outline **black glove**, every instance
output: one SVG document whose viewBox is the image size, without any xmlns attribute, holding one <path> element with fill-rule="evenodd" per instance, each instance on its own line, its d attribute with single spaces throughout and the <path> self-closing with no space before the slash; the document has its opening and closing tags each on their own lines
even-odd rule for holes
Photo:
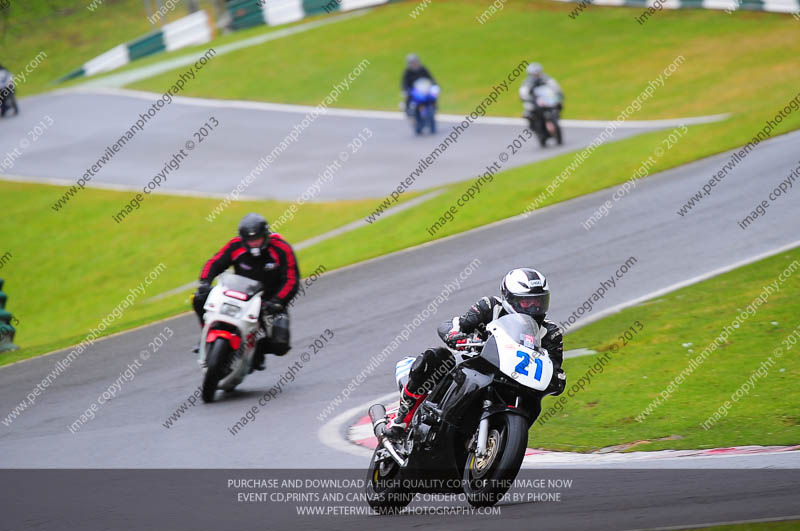
<svg viewBox="0 0 800 531">
<path fill-rule="evenodd" d="M 266 301 L 262 301 L 261 307 L 262 309 L 262 313 L 272 315 L 284 312 L 284 305 L 276 298 L 272 298 Z"/>
<path fill-rule="evenodd" d="M 197 292 L 197 297 L 205 297 L 211 291 L 211 287 L 210 282 L 202 280 L 198 283 Z"/>
<path fill-rule="evenodd" d="M 562 394 L 566 386 L 566 375 L 564 371 L 560 368 L 556 368 L 554 372 L 553 377 L 548 387 L 545 391 L 545 395 L 558 396 Z"/>
</svg>

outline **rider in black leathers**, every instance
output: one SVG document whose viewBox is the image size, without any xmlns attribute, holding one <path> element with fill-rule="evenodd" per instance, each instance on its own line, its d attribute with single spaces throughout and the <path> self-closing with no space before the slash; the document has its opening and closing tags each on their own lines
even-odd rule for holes
<svg viewBox="0 0 800 531">
<path fill-rule="evenodd" d="M 406 62 L 407 66 L 403 73 L 401 84 L 402 91 L 405 97 L 405 106 L 407 114 L 409 109 L 411 94 L 411 90 L 416 80 L 423 78 L 430 79 L 433 84 L 436 84 L 435 79 L 426 67 L 421 64 L 419 57 L 415 54 L 409 54 L 406 58 Z"/>
<path fill-rule="evenodd" d="M 443 323 L 437 331 L 448 346 L 453 347 L 468 334 L 482 329 L 494 319 L 508 313 L 524 313 L 534 318 L 544 334 L 541 340 L 542 347 L 547 350 L 554 365 L 554 374 L 562 373 L 563 343 L 561 330 L 554 322 L 544 319 L 549 306 L 550 293 L 546 278 L 539 272 L 530 268 L 521 268 L 510 271 L 501 282 L 501 297 L 483 297 L 462 316 Z M 411 368 L 408 380 L 402 391 L 399 410 L 387 429 L 387 434 L 394 438 L 402 437 L 416 409 L 440 380 L 457 364 L 451 351 L 443 346 L 428 349 L 418 356 Z M 547 394 L 560 395 L 566 385 L 566 378 L 557 377 L 552 379 L 551 387 L 546 390 Z"/>
</svg>

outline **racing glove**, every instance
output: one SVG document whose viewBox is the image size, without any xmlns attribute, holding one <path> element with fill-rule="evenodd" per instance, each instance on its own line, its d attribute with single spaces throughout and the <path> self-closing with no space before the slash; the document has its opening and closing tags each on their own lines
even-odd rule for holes
<svg viewBox="0 0 800 531">
<path fill-rule="evenodd" d="M 196 293 L 198 297 L 205 297 L 211 290 L 211 286 L 209 281 L 205 280 L 201 280 L 198 285 Z"/>
<path fill-rule="evenodd" d="M 443 323 L 439 328 L 438 332 L 442 340 L 451 348 L 455 348 L 458 342 L 466 339 L 467 335 L 460 330 L 460 324 L 459 317 L 454 317 L 451 321 Z"/>
<path fill-rule="evenodd" d="M 274 297 L 266 301 L 262 301 L 261 307 L 262 309 L 262 313 L 266 315 L 272 315 L 284 312 L 284 306 L 278 299 Z"/>
</svg>

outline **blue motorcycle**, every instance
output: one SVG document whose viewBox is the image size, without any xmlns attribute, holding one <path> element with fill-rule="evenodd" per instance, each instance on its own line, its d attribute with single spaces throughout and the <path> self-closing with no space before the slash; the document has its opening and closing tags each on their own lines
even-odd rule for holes
<svg viewBox="0 0 800 531">
<path fill-rule="evenodd" d="M 410 98 L 407 112 L 412 121 L 413 128 L 417 135 L 421 135 L 426 127 L 433 135 L 436 131 L 435 114 L 440 87 L 427 78 L 419 78 L 413 85 L 410 92 Z"/>
</svg>

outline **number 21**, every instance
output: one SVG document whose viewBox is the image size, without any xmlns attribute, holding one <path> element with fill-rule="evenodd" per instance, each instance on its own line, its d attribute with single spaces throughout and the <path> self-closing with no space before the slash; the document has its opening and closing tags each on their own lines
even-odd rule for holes
<svg viewBox="0 0 800 531">
<path fill-rule="evenodd" d="M 530 355 L 526 352 L 520 350 L 515 354 L 522 359 L 515 368 L 515 371 L 520 374 L 529 375 L 527 368 L 530 363 Z M 543 361 L 539 358 L 535 358 L 534 362 L 536 366 L 536 370 L 534 376 L 534 380 L 540 380 L 542 375 L 543 367 Z"/>
</svg>

